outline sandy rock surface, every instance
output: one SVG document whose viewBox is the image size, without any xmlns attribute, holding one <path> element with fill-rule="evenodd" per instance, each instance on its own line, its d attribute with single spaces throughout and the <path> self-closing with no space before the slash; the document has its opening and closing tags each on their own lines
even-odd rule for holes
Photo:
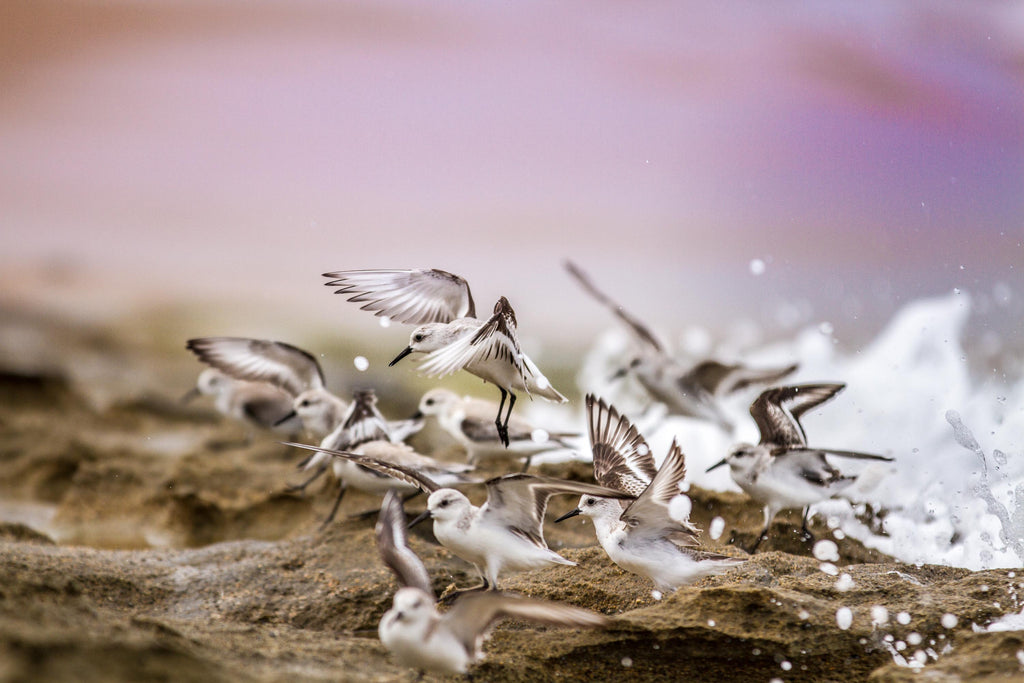
<svg viewBox="0 0 1024 683">
<path fill-rule="evenodd" d="M 373 546 L 373 517 L 351 517 L 380 503 L 373 495 L 347 494 L 337 521 L 320 529 L 335 494 L 334 482 L 315 483 L 303 494 L 286 489 L 303 454 L 280 444 L 276 435 L 250 432 L 216 414 L 208 404 L 182 406 L 177 397 L 193 383 L 199 366 L 173 344 L 157 346 L 73 330 L 21 317 L 18 337 L 6 329 L 0 362 L 0 538 L 0 679 L 13 681 L 220 680 L 230 681 L 413 680 L 416 673 L 393 665 L 375 634 L 396 587 Z M 557 630 L 506 621 L 489 640 L 478 680 L 630 680 L 801 681 L 1006 680 L 1024 676 L 1024 636 L 1019 632 L 975 632 L 1009 611 L 1019 611 L 1018 592 L 1024 573 L 903 565 L 848 539 L 837 540 L 839 560 L 824 564 L 798 536 L 799 517 L 779 517 L 761 551 L 739 567 L 660 597 L 648 581 L 616 568 L 597 545 L 590 523 L 580 518 L 544 529 L 550 546 L 580 564 L 513 576 L 503 588 L 580 605 L 614 616 L 607 631 Z M 693 520 L 704 530 L 716 515 L 728 520 L 724 534 L 708 546 L 739 556 L 760 530 L 761 509 L 741 494 L 693 490 Z M 410 543 L 427 565 L 438 592 L 476 584 L 472 569 L 435 543 L 428 528 L 416 528 Z M 543 465 L 542 473 L 587 480 L 589 464 Z M 30 339 L 60 339 L 41 354 L 10 346 L 28 330 Z M 560 497 L 548 509 L 551 520 L 577 501 Z M 820 539 L 831 533 L 820 520 L 811 528 Z M 416 513 L 424 503 L 414 498 L 406 508 Z M 479 503 L 481 490 L 466 489 Z"/>
</svg>

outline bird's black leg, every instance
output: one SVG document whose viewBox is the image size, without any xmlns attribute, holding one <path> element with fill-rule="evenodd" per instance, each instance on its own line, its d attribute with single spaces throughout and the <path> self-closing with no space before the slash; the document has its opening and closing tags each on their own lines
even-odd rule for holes
<svg viewBox="0 0 1024 683">
<path fill-rule="evenodd" d="M 504 421 L 503 426 L 499 429 L 499 433 L 506 448 L 509 446 L 508 427 L 513 407 L 517 397 L 513 392 L 509 391 L 509 403 L 507 412 Z"/>
<path fill-rule="evenodd" d="M 347 487 L 344 481 L 340 481 L 339 491 L 332 508 L 329 514 L 320 527 L 322 529 L 326 528 L 334 519 L 339 508 Z"/>
<path fill-rule="evenodd" d="M 510 393 L 503 388 L 499 387 L 501 394 L 498 410 L 495 423 L 499 438 L 504 445 L 508 448 L 507 428 L 502 425 L 502 413 L 506 398 Z"/>
<path fill-rule="evenodd" d="M 802 525 L 801 528 L 803 535 L 803 539 L 806 543 L 814 540 L 814 535 L 810 531 L 808 527 L 809 515 L 809 507 L 805 507 L 803 511 Z"/>
<path fill-rule="evenodd" d="M 532 459 L 532 455 L 525 457 L 523 466 L 520 472 L 525 473 L 529 468 L 531 464 Z"/>
<path fill-rule="evenodd" d="M 327 466 L 325 465 L 316 470 L 313 475 L 303 482 L 299 484 L 288 484 L 287 489 L 294 492 L 303 491 L 313 482 L 321 476 L 327 470 Z"/>
</svg>

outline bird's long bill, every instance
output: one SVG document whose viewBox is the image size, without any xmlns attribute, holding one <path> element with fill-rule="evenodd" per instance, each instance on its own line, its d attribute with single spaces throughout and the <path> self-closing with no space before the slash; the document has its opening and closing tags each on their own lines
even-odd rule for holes
<svg viewBox="0 0 1024 683">
<path fill-rule="evenodd" d="M 418 410 L 407 419 L 412 420 L 420 420 L 425 418 L 424 412 Z"/>
<path fill-rule="evenodd" d="M 405 357 L 413 352 L 413 349 L 410 345 L 401 352 L 389 363 L 389 367 L 393 366 Z"/>
<path fill-rule="evenodd" d="M 281 425 L 288 421 L 297 416 L 297 412 L 293 410 L 287 414 L 282 417 L 273 423 L 273 426 L 276 427 Z"/>
<path fill-rule="evenodd" d="M 558 523 L 570 518 L 577 516 L 581 514 L 581 511 L 578 507 L 565 514 L 556 519 L 554 523 Z"/>
<path fill-rule="evenodd" d="M 408 524 L 407 528 L 412 528 L 431 517 L 430 509 L 425 510 L 415 518 Z"/>
<path fill-rule="evenodd" d="M 711 466 L 705 471 L 707 473 L 719 467 L 727 464 L 727 463 L 726 459 L 722 459 L 722 460 Z"/>
<path fill-rule="evenodd" d="M 186 404 L 190 402 L 199 396 L 201 392 L 197 387 L 193 387 L 181 397 L 180 402 L 182 404 Z"/>
<path fill-rule="evenodd" d="M 621 368 L 609 377 L 608 381 L 613 382 L 621 379 L 628 373 L 629 369 L 627 368 Z"/>
</svg>

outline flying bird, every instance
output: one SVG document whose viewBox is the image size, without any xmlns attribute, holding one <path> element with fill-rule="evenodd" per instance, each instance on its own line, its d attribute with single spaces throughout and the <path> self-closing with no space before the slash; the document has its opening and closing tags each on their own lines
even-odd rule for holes
<svg viewBox="0 0 1024 683">
<path fill-rule="evenodd" d="M 411 353 L 427 353 L 418 370 L 433 377 L 443 377 L 463 369 L 498 387 L 501 397 L 494 424 L 504 445 L 509 445 L 508 424 L 519 391 L 557 402 L 566 402 L 566 398 L 551 386 L 549 381 L 520 347 L 515 312 L 505 296 L 499 298 L 490 317 L 486 319 L 477 319 L 474 301 L 467 282 L 459 276 L 437 269 L 410 270 L 354 270 L 325 273 L 331 280 L 325 284 L 336 288 L 336 293 L 349 295 L 348 301 L 364 304 L 360 308 L 402 323 L 417 326 L 410 335 L 410 344 L 391 361 L 392 366 Z"/>
</svg>

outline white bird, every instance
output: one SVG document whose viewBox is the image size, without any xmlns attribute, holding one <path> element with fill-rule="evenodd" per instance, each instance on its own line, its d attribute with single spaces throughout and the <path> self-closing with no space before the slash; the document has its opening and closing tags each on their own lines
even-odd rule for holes
<svg viewBox="0 0 1024 683">
<path fill-rule="evenodd" d="M 670 414 L 694 418 L 714 423 L 726 431 L 732 431 L 734 425 L 719 405 L 722 398 L 751 386 L 773 383 L 795 371 L 799 365 L 793 364 L 783 367 L 758 369 L 739 364 L 726 364 L 713 360 L 706 360 L 693 366 L 685 366 L 667 352 L 663 344 L 638 320 L 597 288 L 586 274 L 572 262 L 566 261 L 565 267 L 587 292 L 613 312 L 630 330 L 638 348 L 638 355 L 631 360 L 626 368 L 613 375 L 613 380 L 631 372 L 651 397 L 665 405 Z"/>
<path fill-rule="evenodd" d="M 508 426 L 508 446 L 503 443 L 492 418 L 497 404 L 491 401 L 470 397 L 461 397 L 449 390 L 437 387 L 426 392 L 420 401 L 418 411 L 413 417 L 434 416 L 440 426 L 467 452 L 467 461 L 474 466 L 488 460 L 526 459 L 522 471 L 527 471 L 533 455 L 554 450 L 573 449 L 563 439 L 578 436 L 578 434 L 565 432 L 551 432 L 535 427 L 517 415 L 510 419 Z"/>
<path fill-rule="evenodd" d="M 708 468 L 708 472 L 722 465 L 729 465 L 731 478 L 751 497 L 764 505 L 765 527 L 749 551 L 753 553 L 767 534 L 772 520 L 779 511 L 790 508 L 803 508 L 802 529 L 807 540 L 813 538 L 807 527 L 809 505 L 834 496 L 855 482 L 857 476 L 845 475 L 827 461 L 825 454 L 849 458 L 892 462 L 890 457 L 860 452 L 808 446 L 805 432 L 799 420 L 801 414 L 833 398 L 846 385 L 838 384 L 804 384 L 767 389 L 751 405 L 750 412 L 760 431 L 760 442 L 756 445 L 743 443 L 736 445 L 724 459 Z"/>
<path fill-rule="evenodd" d="M 698 544 L 698 529 L 688 521 L 677 521 L 669 515 L 670 502 L 680 494 L 680 485 L 685 477 L 685 456 L 674 441 L 660 468 L 656 469 L 649 447 L 631 422 L 613 407 L 588 394 L 586 400 L 595 478 L 600 484 L 638 497 L 630 503 L 589 495 L 582 496 L 578 507 L 559 518 L 556 522 L 581 514 L 592 518 L 598 540 L 612 561 L 626 570 L 651 579 L 658 590 L 670 591 L 704 576 L 721 573 L 739 564 L 742 560 L 699 549 Z"/>
<path fill-rule="evenodd" d="M 187 340 L 186 346 L 204 362 L 237 379 L 253 382 L 266 382 L 286 392 L 292 398 L 292 409 L 285 419 L 298 415 L 306 429 L 318 438 L 322 438 L 336 428 L 343 420 L 348 407 L 346 402 L 326 389 L 323 371 L 317 359 L 309 352 L 284 342 L 236 337 L 206 337 Z"/>
<path fill-rule="evenodd" d="M 465 674 L 471 665 L 483 659 L 482 645 L 490 629 L 500 618 L 509 617 L 556 626 L 596 628 L 606 626 L 611 622 L 607 617 L 591 611 L 550 601 L 531 599 L 508 593 L 489 592 L 463 595 L 443 614 L 439 613 L 429 576 L 422 562 L 408 546 L 406 536 L 406 521 L 400 498 L 395 492 L 389 492 L 384 499 L 376 529 L 378 549 L 384 562 L 394 573 L 400 586 L 393 599 L 393 607 L 383 615 L 378 631 L 381 642 L 400 665 L 420 670 L 449 674 Z"/>
<path fill-rule="evenodd" d="M 508 444 L 508 422 L 519 391 L 557 402 L 566 402 L 566 398 L 555 389 L 532 361 L 520 348 L 514 311 L 506 298 L 500 297 L 490 318 L 486 320 L 476 318 L 475 306 L 467 282 L 459 276 L 437 269 L 411 270 L 356 270 L 325 273 L 325 277 L 334 278 L 326 285 L 338 288 L 335 293 L 350 294 L 348 301 L 364 304 L 361 308 L 403 323 L 419 326 L 411 333 L 409 345 L 391 362 L 392 366 L 411 353 L 428 353 L 418 369 L 429 376 L 443 377 L 461 370 L 469 372 L 498 387 L 501 397 L 495 424 L 503 443 Z M 503 421 L 502 412 L 507 397 L 510 404 Z"/>
<path fill-rule="evenodd" d="M 438 541 L 459 557 L 473 564 L 483 579 L 482 589 L 496 589 L 499 576 L 504 572 L 524 571 L 554 564 L 576 565 L 548 548 L 544 539 L 542 526 L 548 500 L 556 494 L 594 495 L 615 498 L 633 498 L 630 494 L 595 485 L 524 474 L 510 474 L 485 481 L 488 492 L 487 501 L 480 507 L 474 506 L 462 492 L 443 487 L 416 469 L 353 453 L 294 444 L 288 444 L 326 453 L 387 474 L 419 488 L 429 494 L 426 511 L 409 526 L 428 518 L 434 518 L 433 531 Z"/>
<path fill-rule="evenodd" d="M 210 367 L 203 370 L 198 377 L 196 385 L 182 397 L 182 402 L 188 402 L 201 395 L 213 396 L 215 407 L 220 414 L 237 420 L 250 427 L 275 430 L 284 433 L 296 433 L 302 428 L 298 419 L 290 418 L 292 400 L 290 396 L 276 387 L 264 383 L 250 382 L 235 379 L 215 368 Z"/>
<path fill-rule="evenodd" d="M 401 435 L 392 431 L 392 424 L 385 419 L 377 408 L 377 399 L 373 390 L 362 390 L 355 393 L 345 421 L 321 441 L 321 450 L 298 465 L 303 471 L 314 470 L 314 474 L 301 484 L 291 486 L 292 491 L 304 489 L 330 465 L 339 483 L 339 490 L 330 512 L 321 526 L 329 525 L 335 517 L 346 492 L 349 487 L 369 493 L 382 494 L 393 488 L 409 493 L 419 493 L 419 488 L 375 470 L 360 466 L 347 460 L 331 457 L 326 450 L 348 450 L 389 463 L 422 471 L 443 484 L 473 483 L 477 481 L 464 475 L 473 469 L 472 465 L 441 462 L 419 453 L 397 439 Z"/>
</svg>

